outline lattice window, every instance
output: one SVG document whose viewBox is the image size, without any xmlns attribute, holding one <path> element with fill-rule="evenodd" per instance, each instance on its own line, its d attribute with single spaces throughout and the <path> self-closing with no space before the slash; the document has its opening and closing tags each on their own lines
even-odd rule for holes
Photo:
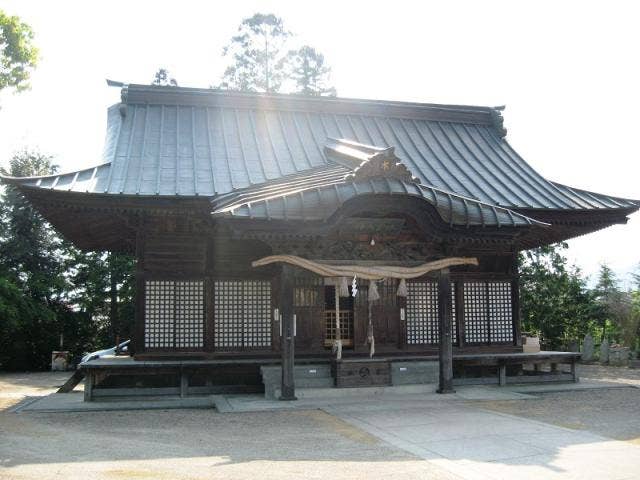
<svg viewBox="0 0 640 480">
<path fill-rule="evenodd" d="M 220 280 L 214 282 L 214 347 L 222 349 L 243 349 L 271 347 L 271 286 L 269 281 L 249 280 L 236 281 L 232 280 Z"/>
<path fill-rule="evenodd" d="M 204 287 L 202 281 L 175 281 L 175 348 L 202 348 L 204 345 Z"/>
<path fill-rule="evenodd" d="M 354 315 L 352 310 L 340 310 L 340 336 L 343 346 L 353 346 Z M 325 345 L 332 345 L 334 340 L 336 340 L 336 315 L 335 311 L 327 310 L 325 313 Z"/>
<path fill-rule="evenodd" d="M 490 327 L 490 341 L 497 343 L 505 343 L 513 341 L 513 321 L 511 295 L 511 282 L 488 282 L 489 315 Z"/>
<path fill-rule="evenodd" d="M 464 296 L 465 334 L 465 341 L 468 343 L 487 343 L 489 339 L 487 302 L 486 289 L 486 282 L 465 282 L 464 287 Z"/>
<path fill-rule="evenodd" d="M 148 280 L 145 284 L 145 348 L 186 349 L 202 348 L 204 340 L 204 299 L 203 282 L 199 280 L 187 281 L 155 280 Z"/>
<path fill-rule="evenodd" d="M 408 297 L 407 295 L 406 320 L 407 344 L 439 344 L 438 291 L 438 285 L 436 281 L 407 282 Z M 452 283 L 451 291 L 452 293 L 452 342 L 457 343 L 457 332 L 455 302 L 455 284 Z"/>
<path fill-rule="evenodd" d="M 509 343 L 513 341 L 513 318 L 511 298 L 511 283 L 506 282 L 465 282 L 464 291 L 465 341 L 469 343 Z"/>
</svg>

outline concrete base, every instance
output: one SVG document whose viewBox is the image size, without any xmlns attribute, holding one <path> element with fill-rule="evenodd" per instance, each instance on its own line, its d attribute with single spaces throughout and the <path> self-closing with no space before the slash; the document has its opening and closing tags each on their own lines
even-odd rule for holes
<svg viewBox="0 0 640 480">
<path fill-rule="evenodd" d="M 439 361 L 417 361 L 401 362 L 391 362 L 391 371 L 392 385 L 430 384 L 437 384 L 439 373 Z"/>
<path fill-rule="evenodd" d="M 13 408 L 13 412 L 71 412 L 94 411 L 140 410 L 163 409 L 208 408 L 214 408 L 213 396 L 209 395 L 203 396 L 191 396 L 187 398 L 181 398 L 177 395 L 168 396 L 168 395 L 152 397 L 119 397 L 105 398 L 88 402 L 84 401 L 82 392 L 73 392 L 69 393 L 55 393 L 47 396 L 28 399 Z"/>
<path fill-rule="evenodd" d="M 299 365 L 294 367 L 294 382 L 296 390 L 296 397 L 300 396 L 300 390 L 318 388 L 329 388 L 333 387 L 333 379 L 331 375 L 331 370 L 329 364 L 310 364 L 308 365 Z M 270 399 L 278 399 L 281 395 L 281 379 L 282 371 L 280 366 L 262 366 L 260 369 L 265 389 L 265 398 Z"/>
</svg>

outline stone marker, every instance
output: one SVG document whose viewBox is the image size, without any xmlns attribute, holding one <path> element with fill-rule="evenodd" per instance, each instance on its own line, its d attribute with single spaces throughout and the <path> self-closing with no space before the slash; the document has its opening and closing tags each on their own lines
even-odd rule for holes
<svg viewBox="0 0 640 480">
<path fill-rule="evenodd" d="M 578 340 L 571 340 L 568 345 L 568 351 L 577 353 L 580 351 L 579 344 Z"/>
<path fill-rule="evenodd" d="M 609 365 L 618 366 L 627 366 L 629 362 L 629 348 L 620 346 L 612 346 L 609 350 Z"/>
<path fill-rule="evenodd" d="M 584 362 L 589 362 L 593 361 L 594 353 L 594 342 L 593 338 L 590 334 L 586 334 L 584 338 L 582 349 L 582 355 L 581 360 Z"/>
<path fill-rule="evenodd" d="M 608 341 L 605 339 L 601 342 L 600 349 L 600 363 L 604 364 L 608 363 L 609 359 L 609 345 Z"/>
<path fill-rule="evenodd" d="M 52 351 L 51 367 L 51 371 L 64 371 L 68 370 L 69 362 L 69 351 Z"/>
</svg>

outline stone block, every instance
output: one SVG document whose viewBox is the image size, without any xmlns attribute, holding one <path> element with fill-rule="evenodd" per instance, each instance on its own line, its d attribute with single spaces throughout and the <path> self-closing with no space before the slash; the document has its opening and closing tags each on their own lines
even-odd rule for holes
<svg viewBox="0 0 640 480">
<path fill-rule="evenodd" d="M 600 349 L 600 363 L 605 364 L 609 362 L 609 345 L 608 341 L 605 339 L 601 342 Z"/>
<path fill-rule="evenodd" d="M 523 353 L 535 353 L 540 352 L 541 349 L 539 337 L 535 336 L 530 337 L 525 335 L 523 338 Z"/>
<path fill-rule="evenodd" d="M 629 348 L 625 347 L 611 347 L 609 350 L 609 364 L 615 366 L 627 366 L 629 363 Z"/>
<path fill-rule="evenodd" d="M 438 361 L 413 361 L 405 362 L 401 361 L 395 362 L 391 362 L 391 379 L 392 385 L 425 384 L 434 384 L 438 383 L 439 372 Z"/>
</svg>

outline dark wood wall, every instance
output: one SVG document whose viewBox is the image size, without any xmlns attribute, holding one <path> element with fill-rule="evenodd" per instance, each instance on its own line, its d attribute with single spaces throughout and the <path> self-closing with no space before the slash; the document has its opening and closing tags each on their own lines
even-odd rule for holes
<svg viewBox="0 0 640 480">
<path fill-rule="evenodd" d="M 371 260 L 381 258 L 387 261 L 400 253 L 405 243 L 413 258 L 424 256 L 425 248 L 433 253 L 422 261 L 454 255 L 477 256 L 480 265 L 452 267 L 451 279 L 456 284 L 457 336 L 460 340 L 455 347 L 458 351 L 511 351 L 520 349 L 519 315 L 517 296 L 517 268 L 515 255 L 502 245 L 473 244 L 462 247 L 438 244 L 430 240 L 428 249 L 418 233 L 400 229 L 396 237 L 390 232 L 380 235 L 375 246 L 370 245 L 370 236 L 342 231 L 343 239 L 338 235 L 321 238 L 310 238 L 290 232 L 286 235 L 251 238 L 233 231 L 209 225 L 201 226 L 182 221 L 165 224 L 157 219 L 138 231 L 136 243 L 138 287 L 139 297 L 137 302 L 135 351 L 138 355 L 261 356 L 275 356 L 279 349 L 279 323 L 272 321 L 272 344 L 267 348 L 226 349 L 214 348 L 214 290 L 217 280 L 262 280 L 271 284 L 272 311 L 277 307 L 279 266 L 254 268 L 250 265 L 252 261 L 274 253 L 290 253 L 328 260 L 334 255 L 338 261 L 354 254 Z M 198 351 L 178 351 L 174 349 L 144 349 L 145 282 L 152 279 L 200 280 L 204 282 L 205 324 L 205 343 Z M 511 281 L 513 293 L 514 341 L 510 344 L 465 345 L 463 286 L 466 281 Z M 400 308 L 406 306 L 406 299 L 396 296 L 397 281 L 391 280 L 378 286 L 381 299 L 372 305 L 372 318 L 376 340 L 376 353 L 388 355 L 403 353 L 437 353 L 437 345 L 409 345 L 406 341 L 406 326 L 400 320 Z M 297 325 L 296 356 L 329 356 L 324 340 L 324 282 L 300 270 L 296 281 L 314 285 L 318 292 L 313 302 L 296 306 Z M 366 354 L 369 348 L 366 343 L 369 306 L 366 300 L 367 283 L 362 281 L 360 295 L 355 299 L 353 346 L 345 350 L 346 354 Z M 422 242 L 423 247 L 417 248 L 416 242 Z"/>
</svg>

